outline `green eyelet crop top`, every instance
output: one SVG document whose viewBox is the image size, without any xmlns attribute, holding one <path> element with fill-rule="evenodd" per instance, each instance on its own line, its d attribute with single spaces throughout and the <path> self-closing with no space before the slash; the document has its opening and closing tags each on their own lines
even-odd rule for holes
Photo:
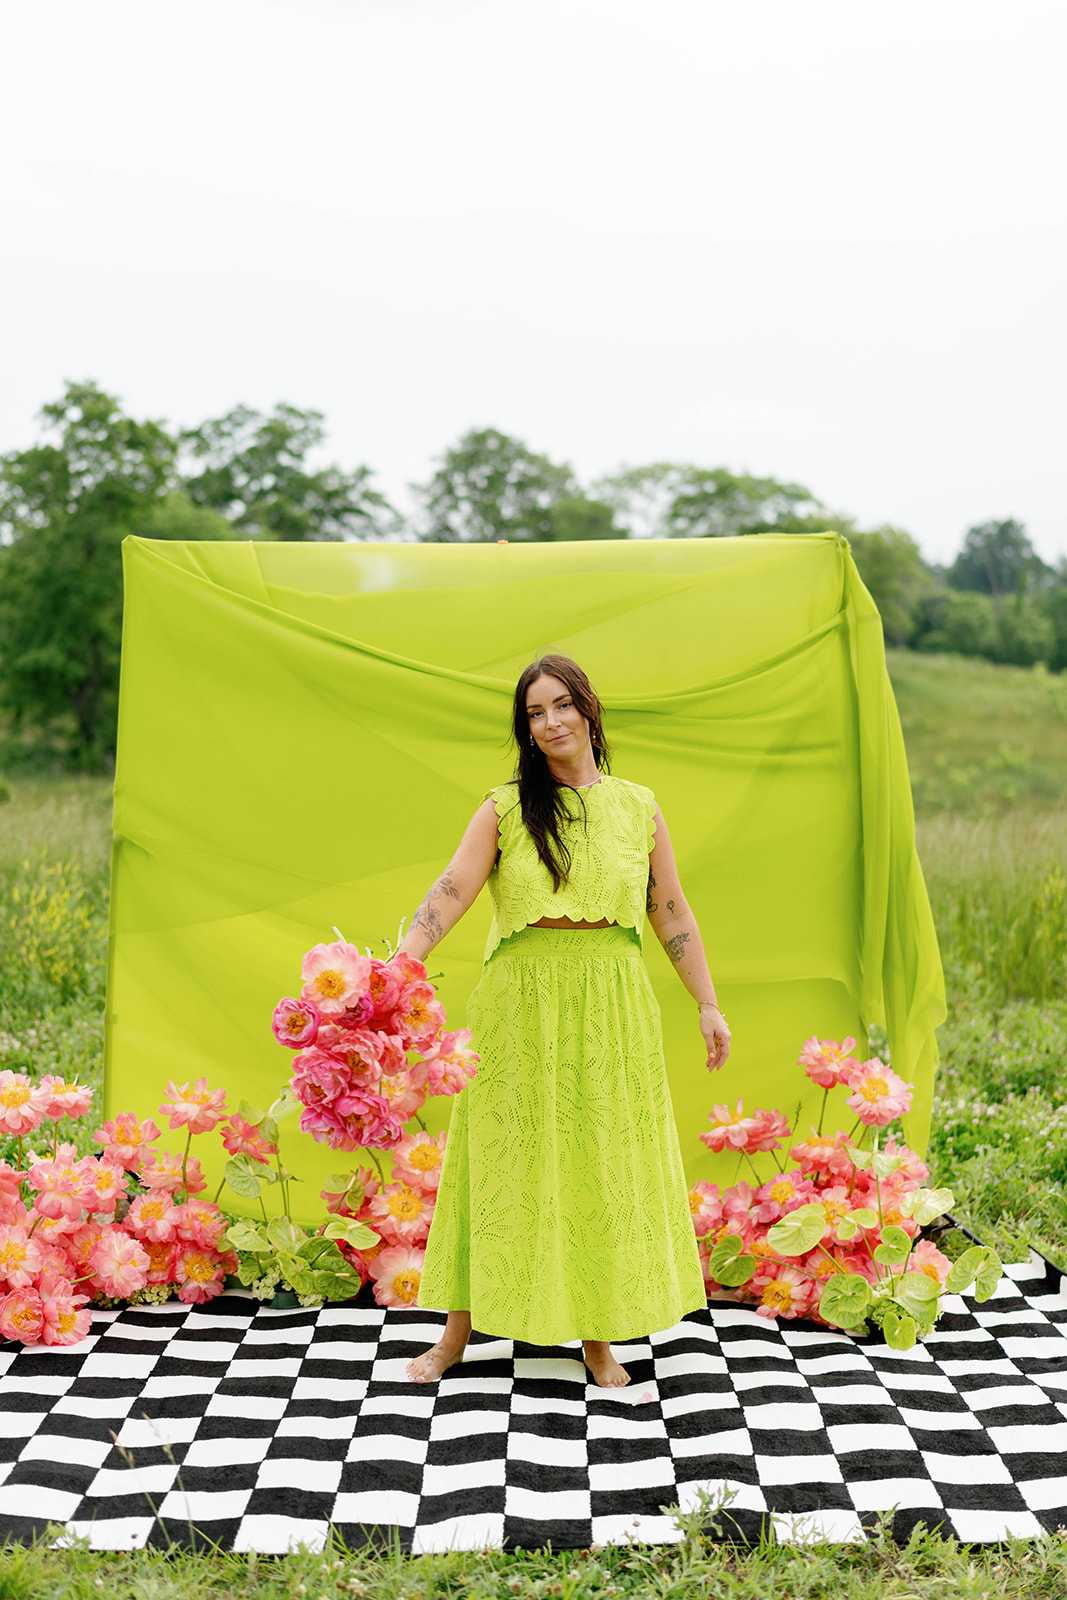
<svg viewBox="0 0 1067 1600">
<path fill-rule="evenodd" d="M 487 880 L 494 911 L 483 956 L 483 966 L 501 939 L 543 916 L 566 917 L 574 921 L 596 921 L 603 918 L 634 928 L 643 946 L 650 850 L 654 847 L 656 798 L 652 788 L 606 773 L 598 781 L 581 789 L 588 820 L 583 822 L 581 799 L 567 788 L 563 792 L 567 815 L 560 828 L 571 854 L 570 880 L 553 893 L 551 874 L 540 859 L 522 819 L 517 783 L 514 779 L 491 788 L 483 798 L 492 798 L 498 815 L 499 854 Z"/>
</svg>

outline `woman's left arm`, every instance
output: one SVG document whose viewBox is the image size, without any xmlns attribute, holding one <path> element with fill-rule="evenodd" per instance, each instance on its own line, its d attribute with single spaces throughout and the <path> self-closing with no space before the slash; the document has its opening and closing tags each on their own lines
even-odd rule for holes
<svg viewBox="0 0 1067 1600">
<path fill-rule="evenodd" d="M 661 809 L 657 804 L 655 815 L 655 840 L 650 854 L 646 907 L 648 918 L 683 983 L 698 1004 L 700 1028 L 707 1047 L 707 1066 L 711 1071 L 723 1066 L 729 1054 L 731 1034 L 718 1004 L 698 924 L 682 890 L 670 836 Z"/>
</svg>

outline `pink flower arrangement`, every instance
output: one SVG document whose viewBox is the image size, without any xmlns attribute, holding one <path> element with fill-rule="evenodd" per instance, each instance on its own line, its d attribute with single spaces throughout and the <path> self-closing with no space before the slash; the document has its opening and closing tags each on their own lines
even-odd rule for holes
<svg viewBox="0 0 1067 1600">
<path fill-rule="evenodd" d="M 35 1151 L 25 1141 L 48 1121 L 85 1116 L 92 1104 L 93 1088 L 49 1073 L 34 1083 L 25 1073 L 0 1071 L 0 1131 L 17 1138 L 17 1162 L 0 1161 L 0 1336 L 30 1344 L 74 1345 L 89 1333 L 92 1300 L 167 1299 L 173 1290 L 183 1302 L 204 1301 L 219 1293 L 239 1258 L 222 1240 L 229 1221 L 214 1202 L 194 1198 L 205 1185 L 199 1162 L 189 1157 L 188 1144 L 182 1157 L 152 1149 L 162 1130 L 156 1121 L 121 1112 L 93 1132 L 100 1153 L 79 1155 L 74 1144 L 55 1137 L 49 1150 Z M 225 1091 L 211 1091 L 202 1077 L 192 1084 L 169 1083 L 161 1112 L 173 1126 L 204 1132 L 224 1116 Z"/>
<path fill-rule="evenodd" d="M 333 943 L 318 943 L 302 957 L 300 995 L 279 1000 L 271 1019 L 274 1039 L 295 1051 L 290 1087 L 302 1106 L 299 1126 L 318 1141 L 340 1150 L 395 1149 L 404 1138 L 404 1124 L 416 1115 L 429 1095 L 457 1093 L 474 1074 L 478 1055 L 470 1049 L 471 1029 L 446 1030 L 445 1012 L 421 961 L 401 950 L 384 960 L 363 953 L 339 936 Z M 420 1059 L 410 1064 L 407 1053 L 418 1050 Z"/>
<path fill-rule="evenodd" d="M 714 1104 L 710 1114 L 711 1128 L 698 1136 L 712 1151 L 738 1151 L 738 1167 L 746 1160 L 757 1182 L 737 1181 L 723 1190 L 714 1182 L 698 1182 L 689 1194 L 707 1288 L 756 1302 L 756 1313 L 770 1320 L 803 1317 L 830 1325 L 862 1330 L 873 1319 L 893 1348 L 908 1349 L 937 1319 L 941 1291 L 962 1292 L 973 1280 L 978 1300 L 992 1294 L 1002 1269 L 996 1253 L 980 1245 L 967 1249 L 954 1264 L 931 1240 L 917 1239 L 922 1226 L 948 1211 L 954 1200 L 950 1190 L 921 1188 L 930 1171 L 916 1153 L 890 1135 L 879 1150 L 878 1132 L 911 1107 L 911 1090 L 877 1054 L 861 1061 L 854 1053 L 856 1040 L 850 1036 L 842 1041 L 807 1039 L 797 1062 L 823 1091 L 818 1126 L 800 1138 L 780 1112 Z M 821 1126 L 830 1089 L 843 1088 L 856 1119 L 848 1133 L 824 1134 Z M 763 1180 L 751 1158 L 758 1152 L 770 1152 L 778 1172 Z M 776 1152 L 787 1142 L 795 1167 L 785 1167 Z M 873 1129 L 873 1150 L 862 1147 L 867 1128 Z M 851 1136 L 862 1127 L 859 1144 Z"/>
</svg>

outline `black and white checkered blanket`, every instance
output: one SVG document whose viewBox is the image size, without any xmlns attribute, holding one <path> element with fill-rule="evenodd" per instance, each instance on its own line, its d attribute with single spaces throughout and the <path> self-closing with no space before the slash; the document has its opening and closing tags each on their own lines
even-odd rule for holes
<svg viewBox="0 0 1067 1600">
<path fill-rule="evenodd" d="M 396 1542 L 410 1554 L 451 1548 L 578 1548 L 614 1542 L 665 1542 L 684 1536 L 670 1509 L 697 1510 L 705 1490 L 709 1536 L 751 1542 L 764 1532 L 785 1540 L 864 1540 L 881 1510 L 893 1509 L 892 1534 L 904 1540 L 919 1519 L 948 1537 L 977 1542 L 1041 1535 L 1067 1523 L 1067 1276 L 1032 1249 L 1027 1261 L 1008 1265 L 993 1299 L 950 1296 L 934 1333 L 907 1352 L 802 1321 L 769 1322 L 743 1303 L 716 1299 L 669 1330 L 612 1347 L 632 1377 L 621 1390 L 591 1383 L 578 1342 L 549 1348 L 473 1333 L 463 1360 L 433 1385 L 408 1381 L 405 1363 L 439 1336 L 443 1313 L 378 1308 L 367 1287 L 352 1301 L 319 1309 L 269 1310 L 241 1291 L 193 1308 L 178 1303 L 95 1312 L 91 1336 L 74 1348 L 0 1344 L 0 1537 L 26 1539 L 46 1533 L 56 1547 L 84 1534 L 100 1550 L 170 1543 L 279 1554 L 299 1543 L 321 1549 L 330 1523 L 350 1546 Z"/>
</svg>

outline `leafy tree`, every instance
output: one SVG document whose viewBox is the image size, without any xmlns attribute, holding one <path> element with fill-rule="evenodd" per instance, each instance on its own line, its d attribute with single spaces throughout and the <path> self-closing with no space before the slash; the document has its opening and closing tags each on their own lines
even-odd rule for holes
<svg viewBox="0 0 1067 1600">
<path fill-rule="evenodd" d="M 121 540 L 140 529 L 172 477 L 176 443 L 159 421 L 137 421 L 123 414 L 116 399 L 91 383 L 68 382 L 63 398 L 40 409 L 40 418 L 59 439 L 0 457 L 0 687 L 0 705 L 11 714 L 12 726 L 56 733 L 73 765 L 94 768 L 113 747 L 121 618 Z"/>
<path fill-rule="evenodd" d="M 996 608 L 996 639 L 992 658 L 1001 663 L 1029 666 L 1039 661 L 1049 664 L 1053 658 L 1055 646 L 1055 631 L 1052 620 L 1044 611 L 1035 599 L 1021 594 L 1006 597 Z"/>
<path fill-rule="evenodd" d="M 846 521 L 827 511 L 805 486 L 772 478 L 733 473 L 724 468 L 703 468 L 692 464 L 661 461 L 620 470 L 597 479 L 592 490 L 612 506 L 635 535 L 679 538 L 734 536 L 777 529 L 802 532 L 842 526 Z"/>
<path fill-rule="evenodd" d="M 285 541 L 325 541 L 384 537 L 399 533 L 403 523 L 384 495 L 370 486 L 371 469 L 363 465 L 348 473 L 333 465 L 312 471 L 304 464 L 308 453 L 324 441 L 323 412 L 280 404 L 266 417 L 244 405 L 236 406 L 222 416 L 181 431 L 179 444 L 200 470 L 185 473 L 184 487 L 193 504 L 226 515 L 236 536 Z"/>
<path fill-rule="evenodd" d="M 627 538 L 627 530 L 616 523 L 614 508 L 605 502 L 582 494 L 561 496 L 549 507 L 550 529 L 549 538 L 562 541 Z"/>
<path fill-rule="evenodd" d="M 882 618 L 884 638 L 889 645 L 906 646 L 915 634 L 919 601 L 935 592 L 937 582 L 924 562 L 917 543 L 906 530 L 892 525 L 882 525 L 870 530 L 849 532 L 848 537 L 854 560 L 862 580 L 874 599 Z"/>
<path fill-rule="evenodd" d="M 987 521 L 970 527 L 965 534 L 962 547 L 947 570 L 947 582 L 955 589 L 985 593 L 996 597 L 1012 594 L 1025 594 L 1033 584 L 1042 584 L 1051 572 L 1034 549 L 1023 524 L 1012 518 Z"/>
<path fill-rule="evenodd" d="M 554 514 L 555 503 L 581 496 L 573 471 L 528 448 L 521 440 L 493 428 L 468 430 L 444 455 L 428 481 L 409 485 L 420 501 L 425 526 L 420 536 L 429 541 L 448 542 L 490 541 L 501 536 L 517 542 L 556 539 L 569 518 L 571 526 L 595 527 L 600 513 L 584 510 L 579 518 L 575 507 Z"/>
<path fill-rule="evenodd" d="M 996 619 L 991 596 L 945 588 L 933 591 L 920 599 L 916 609 L 916 625 L 912 643 L 915 649 L 932 652 L 953 652 L 965 655 L 992 658 L 996 649 L 997 633 Z"/>
</svg>

